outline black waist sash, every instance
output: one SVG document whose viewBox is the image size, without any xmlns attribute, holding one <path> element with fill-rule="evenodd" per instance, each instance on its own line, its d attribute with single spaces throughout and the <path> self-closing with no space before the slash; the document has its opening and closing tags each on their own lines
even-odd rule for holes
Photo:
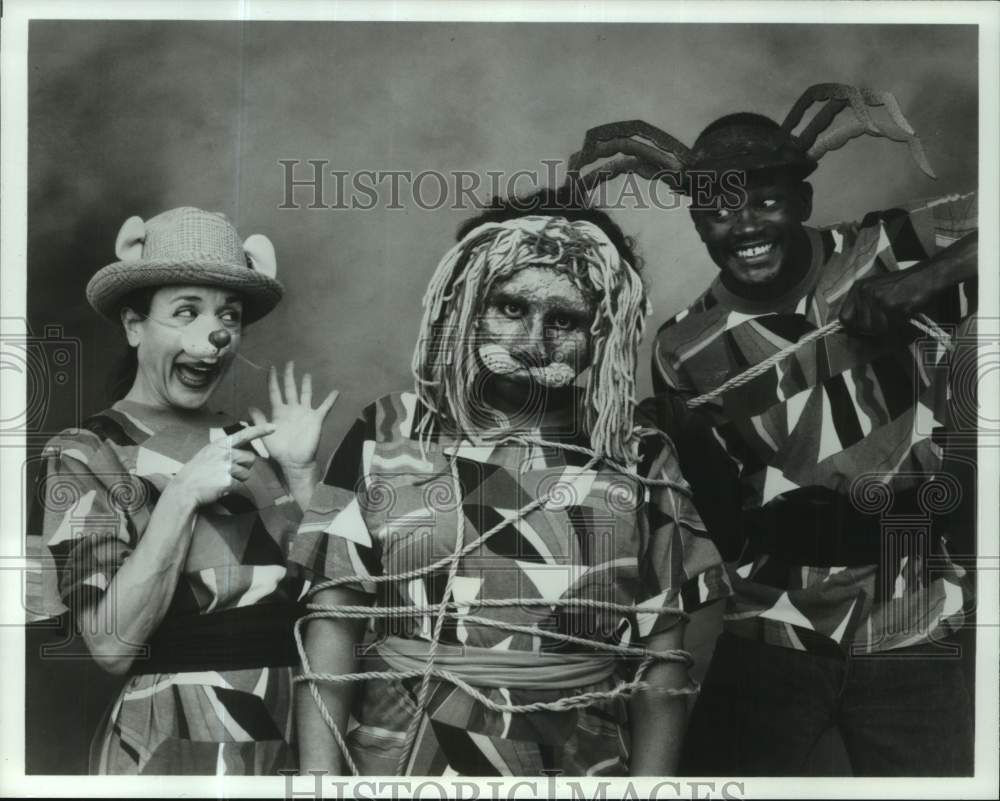
<svg viewBox="0 0 1000 801">
<path fill-rule="evenodd" d="M 135 657 L 132 668 L 132 674 L 164 673 L 288 666 L 299 664 L 299 658 L 293 634 L 294 622 L 305 612 L 302 604 L 286 602 L 251 605 L 212 613 L 167 617 L 147 643 L 148 655 Z"/>
<path fill-rule="evenodd" d="M 920 510 L 916 490 L 905 490 L 896 494 L 890 514 L 866 514 L 853 507 L 848 498 L 838 497 L 834 492 L 813 488 L 786 493 L 783 498 L 762 508 L 744 511 L 743 524 L 751 555 L 771 555 L 788 564 L 819 566 L 857 566 L 883 563 L 894 550 L 886 540 L 887 532 L 904 519 L 912 520 L 915 528 L 929 528 L 935 520 Z M 927 556 L 941 552 L 940 534 L 934 531 L 929 537 Z"/>
</svg>

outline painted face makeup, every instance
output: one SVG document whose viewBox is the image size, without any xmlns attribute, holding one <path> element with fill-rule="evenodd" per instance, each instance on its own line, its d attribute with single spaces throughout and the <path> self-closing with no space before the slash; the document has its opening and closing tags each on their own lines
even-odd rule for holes
<svg viewBox="0 0 1000 801">
<path fill-rule="evenodd" d="M 802 225 L 809 215 L 811 205 L 808 185 L 787 176 L 772 174 L 755 176 L 751 174 L 748 178 L 745 195 L 738 207 L 729 207 L 720 202 L 718 208 L 692 211 L 692 215 L 701 238 L 714 262 L 723 272 L 723 280 L 731 290 L 744 294 L 770 290 L 795 280 L 807 265 L 797 265 L 804 237 Z"/>
<path fill-rule="evenodd" d="M 125 323 L 130 345 L 137 346 L 138 370 L 136 380 L 127 397 L 137 402 L 167 408 L 198 409 L 206 403 L 238 352 L 242 330 L 242 300 L 229 290 L 196 286 L 161 287 L 153 296 L 148 317 L 130 316 Z"/>
<path fill-rule="evenodd" d="M 504 346 L 493 344 L 486 344 L 479 347 L 478 354 L 483 364 L 494 374 L 500 376 L 511 375 L 523 369 L 524 365 L 517 361 Z M 559 362 L 554 362 L 542 367 L 532 367 L 528 368 L 532 380 L 546 387 L 557 388 L 568 386 L 576 377 L 576 372 L 570 365 Z"/>
<path fill-rule="evenodd" d="M 485 302 L 477 324 L 480 357 L 485 367 L 493 373 L 494 385 L 515 395 L 529 390 L 532 383 L 551 388 L 567 387 L 590 363 L 590 328 L 594 313 L 591 303 L 566 273 L 548 267 L 527 267 L 493 286 Z"/>
</svg>

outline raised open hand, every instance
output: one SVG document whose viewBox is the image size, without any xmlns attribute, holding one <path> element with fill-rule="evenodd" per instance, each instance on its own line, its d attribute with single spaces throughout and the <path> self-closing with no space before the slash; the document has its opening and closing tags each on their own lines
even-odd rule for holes
<svg viewBox="0 0 1000 801">
<path fill-rule="evenodd" d="M 300 390 L 296 383 L 294 372 L 294 362 L 289 361 L 285 366 L 283 378 L 283 392 L 279 385 L 276 367 L 271 367 L 268 379 L 271 421 L 274 431 L 262 440 L 270 455 L 287 472 L 299 471 L 310 468 L 314 465 L 323 424 L 340 393 L 332 390 L 316 408 L 312 409 L 312 378 L 308 372 L 303 376 Z M 260 409 L 251 406 L 249 413 L 255 425 L 268 424 L 268 419 Z"/>
</svg>

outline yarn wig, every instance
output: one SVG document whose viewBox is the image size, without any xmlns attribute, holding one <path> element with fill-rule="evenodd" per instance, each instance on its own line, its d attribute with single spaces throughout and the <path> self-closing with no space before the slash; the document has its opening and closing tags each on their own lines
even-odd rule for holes
<svg viewBox="0 0 1000 801">
<path fill-rule="evenodd" d="M 485 372 L 478 356 L 477 322 L 493 286 L 527 267 L 549 267 L 566 273 L 592 304 L 594 315 L 590 329 L 591 361 L 577 414 L 597 456 L 630 466 L 638 461 L 638 433 L 633 424 L 637 354 L 650 306 L 640 275 L 596 224 L 581 220 L 572 222 L 559 216 L 525 216 L 503 221 L 486 223 L 469 231 L 439 262 L 424 297 L 421 327 L 412 362 L 417 397 L 430 413 L 417 424 L 422 443 L 430 440 L 434 430 L 446 429 L 474 441 L 508 436 L 494 411 L 487 407 L 478 390 Z"/>
</svg>

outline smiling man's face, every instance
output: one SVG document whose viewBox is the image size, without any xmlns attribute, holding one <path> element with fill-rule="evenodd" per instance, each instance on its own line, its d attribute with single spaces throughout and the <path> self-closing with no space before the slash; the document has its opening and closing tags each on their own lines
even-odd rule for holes
<svg viewBox="0 0 1000 801">
<path fill-rule="evenodd" d="M 797 251 L 796 245 L 802 238 L 803 224 L 811 212 L 811 186 L 788 173 L 768 172 L 748 175 L 739 203 L 734 205 L 731 197 L 721 196 L 716 208 L 691 210 L 692 216 L 699 234 L 714 262 L 723 272 L 727 285 L 752 291 L 777 283 Z"/>
</svg>

